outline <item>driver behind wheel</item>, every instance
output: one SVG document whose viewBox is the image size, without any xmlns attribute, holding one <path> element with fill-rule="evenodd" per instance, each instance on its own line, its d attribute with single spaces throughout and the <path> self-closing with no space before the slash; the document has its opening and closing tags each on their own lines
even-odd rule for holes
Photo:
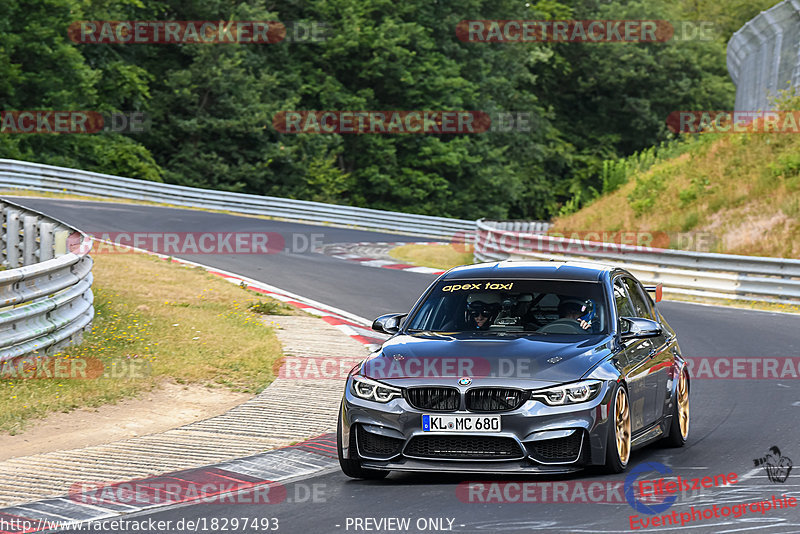
<svg viewBox="0 0 800 534">
<path fill-rule="evenodd" d="M 559 302 L 558 311 L 560 318 L 565 319 L 575 319 L 583 330 L 587 330 L 591 326 L 589 322 L 581 318 L 585 312 L 585 302 L 575 299 L 570 299 Z"/>
<path fill-rule="evenodd" d="M 465 318 L 468 329 L 479 330 L 488 330 L 490 326 L 496 318 L 501 306 L 501 299 L 497 294 L 489 293 L 473 293 L 468 296 L 465 314 Z"/>
</svg>

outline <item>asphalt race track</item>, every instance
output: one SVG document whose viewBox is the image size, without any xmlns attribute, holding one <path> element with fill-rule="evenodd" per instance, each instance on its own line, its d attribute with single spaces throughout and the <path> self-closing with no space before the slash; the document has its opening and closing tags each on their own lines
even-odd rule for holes
<svg viewBox="0 0 800 534">
<path fill-rule="evenodd" d="M 298 242 L 295 252 L 261 255 L 225 255 L 191 254 L 176 256 L 240 274 L 366 317 L 410 308 L 417 297 L 435 277 L 406 272 L 388 273 L 382 269 L 370 268 L 309 252 L 305 243 L 314 239 L 323 243 L 345 243 L 365 241 L 430 241 L 430 239 L 322 226 L 316 226 L 189 210 L 113 203 L 81 202 L 18 198 L 12 200 L 69 223 L 76 223 L 78 228 L 94 234 L 109 232 L 272 232 L 281 234 L 287 247 L 293 248 L 292 241 Z"/>
<path fill-rule="evenodd" d="M 130 516 L 126 519 L 172 521 L 172 528 L 163 532 L 178 532 L 177 520 L 204 519 L 208 531 L 263 532 L 264 528 L 242 527 L 244 519 L 278 518 L 278 532 L 310 534 L 345 532 L 466 532 L 475 533 L 551 531 L 558 532 L 629 532 L 633 526 L 645 531 L 734 532 L 800 532 L 800 508 L 748 512 L 741 516 L 705 519 L 680 526 L 644 527 L 644 523 L 631 524 L 631 515 L 642 521 L 673 512 L 691 514 L 691 508 L 731 507 L 784 495 L 800 497 L 797 466 L 785 482 L 771 482 L 763 468 L 754 466 L 754 459 L 765 456 L 771 446 L 778 446 L 785 457 L 800 464 L 800 380 L 697 379 L 692 382 L 691 434 L 686 448 L 669 450 L 652 445 L 633 454 L 629 471 L 644 462 L 660 462 L 685 479 L 737 472 L 739 481 L 730 487 L 682 492 L 670 509 L 654 516 L 637 512 L 619 495 L 605 490 L 588 495 L 576 491 L 598 482 L 608 489 L 626 477 L 602 475 L 594 472 L 548 479 L 508 477 L 395 474 L 380 482 L 352 481 L 336 470 L 287 484 L 287 499 L 275 504 L 199 504 L 170 507 Z M 189 255 L 180 257 L 238 273 L 368 318 L 387 312 L 407 310 L 434 276 L 372 268 L 306 251 L 297 253 L 289 252 L 264 255 Z M 320 234 L 324 243 L 371 241 L 416 241 L 425 239 L 168 208 L 119 204 L 19 198 L 13 200 L 91 232 L 114 231 L 162 232 L 237 231 L 279 232 L 289 242 L 291 234 Z M 800 356 L 800 320 L 798 316 L 669 302 L 658 305 L 676 331 L 685 357 L 744 357 L 751 358 Z M 541 495 L 541 487 L 524 496 L 514 482 L 537 483 L 553 480 L 566 483 L 570 490 L 546 503 L 532 501 Z M 469 482 L 480 482 L 496 492 L 469 491 Z M 408 520 L 408 527 L 400 527 L 389 518 Z M 211 518 L 218 519 L 212 530 Z"/>
</svg>

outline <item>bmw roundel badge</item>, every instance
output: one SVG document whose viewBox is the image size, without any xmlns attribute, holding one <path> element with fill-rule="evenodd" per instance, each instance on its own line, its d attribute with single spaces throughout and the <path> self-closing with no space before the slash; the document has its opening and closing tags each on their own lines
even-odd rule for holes
<svg viewBox="0 0 800 534">
<path fill-rule="evenodd" d="M 463 386 L 467 386 L 471 384 L 472 382 L 471 378 L 467 377 L 466 377 L 459 379 L 459 384 Z"/>
</svg>

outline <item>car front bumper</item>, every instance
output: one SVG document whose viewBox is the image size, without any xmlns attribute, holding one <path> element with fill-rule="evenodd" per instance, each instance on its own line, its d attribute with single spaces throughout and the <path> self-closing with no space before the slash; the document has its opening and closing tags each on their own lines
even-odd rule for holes
<svg viewBox="0 0 800 534">
<path fill-rule="evenodd" d="M 604 382 L 597 397 L 585 403 L 554 407 L 535 400 L 528 400 L 515 410 L 488 414 L 467 411 L 435 412 L 415 408 L 404 398 L 396 398 L 386 404 L 362 399 L 352 394 L 350 377 L 346 387 L 341 409 L 342 453 L 345 458 L 359 457 L 362 467 L 387 470 L 483 473 L 562 473 L 576 471 L 587 465 L 605 464 L 612 387 L 613 382 Z M 451 415 L 501 415 L 501 431 L 491 433 L 422 431 L 422 414 Z M 469 452 L 481 448 L 484 454 L 480 458 L 470 457 Z M 497 455 L 492 453 L 492 447 L 503 448 Z"/>
</svg>

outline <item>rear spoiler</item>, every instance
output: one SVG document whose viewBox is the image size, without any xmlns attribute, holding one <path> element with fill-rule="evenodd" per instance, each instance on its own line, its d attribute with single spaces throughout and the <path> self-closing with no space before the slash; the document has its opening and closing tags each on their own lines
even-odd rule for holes
<svg viewBox="0 0 800 534">
<path fill-rule="evenodd" d="M 662 284 L 660 283 L 653 286 L 644 286 L 645 290 L 650 293 L 655 293 L 655 302 L 660 302 L 662 299 Z"/>
</svg>

